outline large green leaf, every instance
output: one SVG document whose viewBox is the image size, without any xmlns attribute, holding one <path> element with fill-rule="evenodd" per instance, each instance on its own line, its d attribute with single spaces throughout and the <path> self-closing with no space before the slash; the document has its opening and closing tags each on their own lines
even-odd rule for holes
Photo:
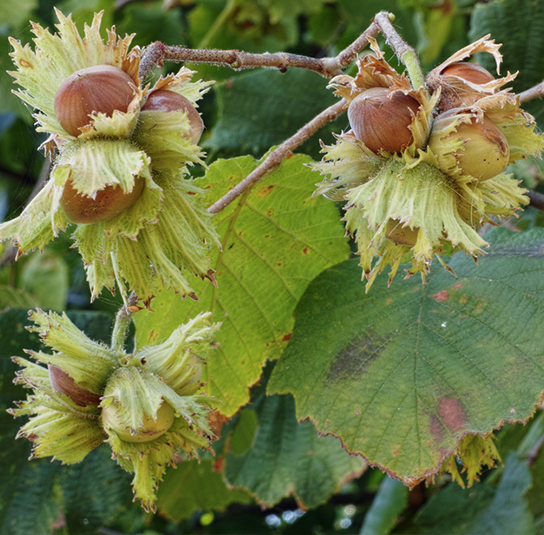
<svg viewBox="0 0 544 535">
<path fill-rule="evenodd" d="M 57 518 L 60 511 L 60 504 L 57 484 L 60 462 L 52 463 L 42 460 L 31 463 L 25 463 L 17 475 L 17 483 L 11 486 L 12 481 L 1 481 L 9 492 L 9 498 L 3 502 L 0 520 L 0 535 L 26 535 L 30 533 L 37 535 L 49 535 L 52 530 L 52 525 Z"/>
<path fill-rule="evenodd" d="M 411 485 L 437 470 L 445 456 L 454 451 L 461 437 L 468 433 L 486 433 L 506 422 L 525 421 L 533 414 L 544 386 L 544 354 L 541 347 L 544 331 L 544 230 L 536 229 L 523 234 L 497 231 L 487 255 L 481 258 L 478 265 L 461 253 L 455 254 L 449 265 L 457 274 L 457 279 L 436 265 L 424 286 L 418 277 L 396 282 L 388 289 L 383 276 L 366 296 L 357 261 L 351 260 L 324 272 L 311 284 L 296 312 L 296 323 L 291 342 L 274 370 L 269 386 L 269 393 L 291 393 L 295 396 L 298 419 L 312 418 L 320 432 L 340 436 L 348 451 L 360 453 L 368 460 Z"/>
<path fill-rule="evenodd" d="M 513 85 L 514 91 L 521 92 L 541 82 L 544 77 L 544 63 L 542 59 L 544 52 L 544 3 L 540 1 L 514 0 L 495 0 L 487 3 L 478 3 L 475 8 L 471 20 L 470 39 L 475 40 L 489 33 L 497 43 L 502 43 L 500 51 L 503 56 L 504 61 L 501 67 L 501 74 L 520 71 Z M 540 124 L 544 118 L 544 107 L 541 100 L 536 100 L 523 106 L 536 116 Z M 495 74 L 495 63 L 490 54 L 480 54 L 479 60 L 484 67 Z"/>
<path fill-rule="evenodd" d="M 484 483 L 477 483 L 470 489 L 465 490 L 456 485 L 451 485 L 431 499 L 421 510 L 415 518 L 415 525 L 408 533 L 440 535 L 449 535 L 453 533 L 457 535 L 533 535 L 535 531 L 532 518 L 524 495 L 531 486 L 531 477 L 527 465 L 518 459 L 515 453 L 511 453 L 506 462 L 503 475 L 497 488 Z"/>
<path fill-rule="evenodd" d="M 82 462 L 63 469 L 60 481 L 62 489 L 66 522 L 70 533 L 96 533 L 96 529 L 109 524 L 125 509 L 127 509 L 132 499 L 130 488 L 131 476 L 120 468 L 111 458 L 111 450 L 106 444 L 90 453 Z"/>
<path fill-rule="evenodd" d="M 338 440 L 332 437 L 320 437 L 311 422 L 297 423 L 294 402 L 292 396 L 263 396 L 249 408 L 244 410 L 241 414 L 255 410 L 258 416 L 259 425 L 251 447 L 241 455 L 231 451 L 226 457 L 225 474 L 228 484 L 234 487 L 241 487 L 249 491 L 261 505 L 271 507 L 293 492 L 301 508 L 312 508 L 324 502 L 333 494 L 339 491 L 342 484 L 362 474 L 366 466 L 362 458 L 349 456 Z"/>
<path fill-rule="evenodd" d="M 135 316 L 138 346 L 162 342 L 176 327 L 201 311 L 212 310 L 214 321 L 223 324 L 216 337 L 220 345 L 209 360 L 207 392 L 221 400 L 220 411 L 230 416 L 249 400 L 249 387 L 258 381 L 265 360 L 278 358 L 291 333 L 293 309 L 310 281 L 324 269 L 347 258 L 349 250 L 336 206 L 321 198 L 311 199 L 316 177 L 305 165 L 310 159 L 304 156 L 293 156 L 267 177 L 218 214 L 214 220 L 222 240 L 222 252 L 215 250 L 212 266 L 216 271 L 217 289 L 207 281 L 194 281 L 193 287 L 200 300 L 196 302 L 188 299 L 184 301 L 172 293 L 162 292 L 152 301 L 153 313 L 142 311 Z M 257 163 L 251 156 L 229 160 L 219 160 L 211 166 L 205 180 L 210 190 L 210 200 L 217 199 L 253 169 Z"/>
<path fill-rule="evenodd" d="M 183 519 L 190 518 L 195 511 L 222 511 L 231 503 L 249 503 L 253 500 L 247 493 L 241 490 L 229 490 L 219 472 L 214 470 L 213 460 L 209 459 L 204 459 L 199 462 L 195 460 L 184 461 L 176 468 L 169 468 L 166 473 L 158 491 L 158 509 L 161 514 L 178 523 Z"/>
</svg>

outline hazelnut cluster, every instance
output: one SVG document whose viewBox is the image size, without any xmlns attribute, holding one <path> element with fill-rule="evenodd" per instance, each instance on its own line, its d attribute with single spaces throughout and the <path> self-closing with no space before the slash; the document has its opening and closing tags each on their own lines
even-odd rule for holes
<svg viewBox="0 0 544 535">
<path fill-rule="evenodd" d="M 19 249 L 19 254 L 43 246 L 71 223 L 76 224 L 74 236 L 85 264 L 93 299 L 106 287 L 113 290 L 116 280 L 126 283 L 147 303 L 160 285 L 173 288 L 182 295 L 195 295 L 183 271 L 213 280 L 208 249 L 212 243 L 219 245 L 218 237 L 200 198 L 202 192 L 188 176 L 187 166 L 202 162 L 203 154 L 198 144 L 204 125 L 195 105 L 211 83 L 190 82 L 193 72 L 183 67 L 177 74 L 160 78 L 152 88 L 142 86 L 139 76 L 140 49 L 129 47 L 133 36 L 120 38 L 110 29 L 106 44 L 100 36 L 101 13 L 95 15 L 91 26 L 85 26 L 85 37 L 81 38 L 72 20 L 58 11 L 58 34 L 53 35 L 38 24 L 33 24 L 35 51 L 11 38 L 12 58 L 18 70 L 10 73 L 22 88 L 16 94 L 36 111 L 37 131 L 50 134 L 42 146 L 54 159 L 51 175 L 46 185 L 18 218 L 0 225 L 0 240 L 12 239 Z"/>
<path fill-rule="evenodd" d="M 495 43 L 487 36 L 460 50 L 428 74 L 425 85 L 415 89 L 404 74 L 398 74 L 385 60 L 375 41 L 371 39 L 373 53 L 359 59 L 357 76 L 341 75 L 330 81 L 336 95 L 347 100 L 350 130 L 337 136 L 337 144 L 323 147 L 324 159 L 312 167 L 329 177 L 319 184 L 316 192 L 334 200 L 347 200 L 345 219 L 347 231 L 356 239 L 368 290 L 378 274 L 389 265 L 391 282 L 403 258 L 410 254 L 412 264 L 406 276 L 418 273 L 425 276 L 435 255 L 440 259 L 441 253 L 462 250 L 476 258 L 487 244 L 476 230 L 493 216 L 511 216 L 529 201 L 519 183 L 504 171 L 509 164 L 528 155 L 539 155 L 544 148 L 544 137 L 536 132 L 534 118 L 520 108 L 519 100 L 503 86 L 516 76 L 511 74 L 499 79 L 478 65 L 463 61 L 479 51 L 494 55 L 498 71 L 502 58 Z"/>
<path fill-rule="evenodd" d="M 168 464 L 172 464 L 179 447 L 189 456 L 196 456 L 198 448 L 208 448 L 214 437 L 208 418 L 213 398 L 196 394 L 201 387 L 203 367 L 209 354 L 215 347 L 213 336 L 219 325 L 209 323 L 210 313 L 201 314 L 178 328 L 161 344 L 136 348 L 131 355 L 90 339 L 71 322 L 67 316 L 39 311 L 29 313 L 35 326 L 29 329 L 40 334 L 44 344 L 53 350 L 52 354 L 27 351 L 38 364 L 19 357 L 12 359 L 23 368 L 17 375 L 15 382 L 33 390 L 26 400 L 17 403 L 17 408 L 8 411 L 15 416 L 31 416 L 19 432 L 17 437 L 26 437 L 34 443 L 32 457 L 52 457 L 68 464 L 79 462 L 93 449 L 106 441 L 111 445 L 114 459 L 126 470 L 135 474 L 133 482 L 135 496 L 147 510 L 154 510 L 155 490 Z"/>
</svg>

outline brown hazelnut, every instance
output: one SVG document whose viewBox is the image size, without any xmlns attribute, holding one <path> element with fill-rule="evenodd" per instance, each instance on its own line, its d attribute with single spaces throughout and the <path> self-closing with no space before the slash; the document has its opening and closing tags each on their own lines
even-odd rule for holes
<svg viewBox="0 0 544 535">
<path fill-rule="evenodd" d="M 398 91 L 392 92 L 387 88 L 378 87 L 365 90 L 351 102 L 348 109 L 348 119 L 351 127 L 357 139 L 373 152 L 379 154 L 382 150 L 391 153 L 397 153 L 411 145 L 413 141 L 413 135 L 409 127 L 420 106 L 419 102 L 410 96 Z"/>
<path fill-rule="evenodd" d="M 64 371 L 59 367 L 49 364 L 48 369 L 49 377 L 52 388 L 59 393 L 67 395 L 79 406 L 98 405 L 100 402 L 100 396 L 81 387 Z"/>
<path fill-rule="evenodd" d="M 135 180 L 133 188 L 129 193 L 125 193 L 121 187 L 110 185 L 97 192 L 95 198 L 80 193 L 73 187 L 71 179 L 67 181 L 60 202 L 62 208 L 70 221 L 77 224 L 88 224 L 108 221 L 122 212 L 134 204 L 142 193 L 145 185 L 145 179 L 139 175 Z"/>
<path fill-rule="evenodd" d="M 162 111 L 166 112 L 177 111 L 186 111 L 189 122 L 191 126 L 190 137 L 190 141 L 194 144 L 198 143 L 204 128 L 204 124 L 199 113 L 194 106 L 188 99 L 176 92 L 167 90 L 156 90 L 150 94 L 145 104 L 142 108 L 141 112 L 152 111 Z"/>
<path fill-rule="evenodd" d="M 132 78 L 121 69 L 111 65 L 99 65 L 75 71 L 60 86 L 55 96 L 54 105 L 55 113 L 62 127 L 71 135 L 76 137 L 81 134 L 81 129 L 91 122 L 90 115 L 94 112 L 103 113 L 111 117 L 115 110 L 126 112 L 136 93 L 136 87 Z"/>
</svg>

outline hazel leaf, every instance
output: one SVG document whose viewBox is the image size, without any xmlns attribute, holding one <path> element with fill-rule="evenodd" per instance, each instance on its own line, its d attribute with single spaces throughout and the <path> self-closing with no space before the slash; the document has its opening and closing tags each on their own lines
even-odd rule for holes
<svg viewBox="0 0 544 535">
<path fill-rule="evenodd" d="M 259 380 L 262 367 L 267 358 L 277 358 L 290 336 L 294 306 L 311 280 L 324 269 L 347 258 L 349 250 L 335 204 L 320 198 L 311 200 L 316 176 L 304 164 L 310 160 L 305 156 L 293 156 L 249 191 L 216 215 L 213 221 L 222 237 L 222 252 L 212 251 L 212 263 L 218 287 L 197 279 L 191 282 L 199 301 L 181 300 L 172 293 L 160 290 L 151 305 L 154 312 L 141 311 L 136 317 L 138 346 L 162 343 L 182 323 L 204 311 L 212 310 L 212 321 L 224 324 L 215 337 L 220 347 L 210 355 L 207 366 L 207 393 L 221 400 L 220 411 L 230 416 L 249 400 L 249 387 Z M 228 160 L 220 160 L 211 165 L 205 180 L 210 190 L 206 197 L 210 203 L 219 198 L 256 167 L 257 162 L 251 156 Z"/>
<path fill-rule="evenodd" d="M 367 466 L 362 458 L 357 456 L 350 457 L 343 449 L 339 441 L 332 437 L 320 437 L 311 421 L 298 423 L 296 419 L 294 401 L 291 396 L 263 396 L 252 406 L 256 411 L 259 423 L 256 434 L 250 448 L 242 454 L 232 451 L 226 455 L 225 477 L 230 486 L 246 490 L 252 494 L 258 503 L 264 506 L 271 507 L 293 493 L 301 508 L 312 508 L 326 501 L 330 496 L 338 491 L 341 485 L 362 474 Z M 245 409 L 242 414 L 247 411 L 252 412 L 252 409 Z"/>
<path fill-rule="evenodd" d="M 439 269 L 431 273 L 425 286 L 415 277 L 389 290 L 381 279 L 372 294 L 366 295 L 354 259 L 329 269 L 312 282 L 296 311 L 296 321 L 292 339 L 273 372 L 268 388 L 269 393 L 293 393 L 297 404 L 297 418 L 313 420 L 319 432 L 339 436 L 349 452 L 362 454 L 366 459 L 411 486 L 438 470 L 443 460 L 455 450 L 461 438 L 468 433 L 486 434 L 506 422 L 525 422 L 531 417 L 541 397 L 544 374 L 541 340 L 544 335 L 544 231 L 539 229 L 519 235 L 501 230 L 487 235 L 492 243 L 488 254 L 481 258 L 478 265 L 461 253 L 454 255 L 448 265 L 458 276 Z"/>
<path fill-rule="evenodd" d="M 184 461 L 176 469 L 168 468 L 158 492 L 158 509 L 160 513 L 175 522 L 190 518 L 195 511 L 222 511 L 231 503 L 244 504 L 251 503 L 252 499 L 244 490 L 233 490 L 229 489 L 222 478 L 222 474 L 215 470 L 212 459 L 203 459 L 199 461 L 193 460 Z"/>
</svg>

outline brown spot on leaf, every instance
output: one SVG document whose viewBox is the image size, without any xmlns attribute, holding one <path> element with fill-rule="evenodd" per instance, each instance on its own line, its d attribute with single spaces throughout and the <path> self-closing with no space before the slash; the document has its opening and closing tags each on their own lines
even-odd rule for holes
<svg viewBox="0 0 544 535">
<path fill-rule="evenodd" d="M 33 68 L 33 65 L 29 62 L 23 59 L 22 58 L 19 62 L 19 64 L 21 67 L 28 68 Z"/>
<path fill-rule="evenodd" d="M 266 188 L 263 188 L 258 191 L 257 194 L 260 197 L 264 197 L 271 193 L 275 186 L 273 185 L 271 185 Z"/>
<path fill-rule="evenodd" d="M 463 296 L 460 298 L 460 302 L 464 304 L 465 303 L 467 302 L 467 296 Z"/>
<path fill-rule="evenodd" d="M 302 254 L 308 254 L 308 247 L 304 247 L 306 248 L 303 248 L 302 252 L 304 253 Z"/>
<path fill-rule="evenodd" d="M 456 291 L 457 290 L 464 285 L 462 284 L 464 283 L 458 282 L 460 283 L 456 283 L 453 287 Z"/>
<path fill-rule="evenodd" d="M 442 422 L 440 420 L 436 415 L 432 415 L 431 418 L 430 430 L 436 442 L 439 443 L 443 440 L 444 431 Z"/>
<path fill-rule="evenodd" d="M 285 337 L 282 338 L 282 342 L 286 342 L 289 341 L 292 335 L 292 333 L 289 333 L 283 336 Z"/>
<path fill-rule="evenodd" d="M 446 301 L 450 298 L 449 293 L 447 290 L 443 290 L 441 291 L 436 293 L 432 296 L 435 301 L 440 302 Z"/>
<path fill-rule="evenodd" d="M 224 470 L 225 464 L 225 460 L 223 457 L 219 457 L 215 459 L 213 467 L 213 471 L 215 472 L 222 473 Z"/>
<path fill-rule="evenodd" d="M 327 377 L 327 381 L 332 383 L 355 379 L 365 373 L 373 361 L 377 359 L 385 348 L 387 340 L 374 330 L 367 330 L 364 335 L 358 336 L 352 339 L 347 346 L 338 353 L 332 362 Z"/>
<path fill-rule="evenodd" d="M 458 398 L 443 398 L 440 403 L 439 413 L 444 423 L 452 433 L 457 433 L 465 428 L 466 420 L 465 412 Z"/>
</svg>

